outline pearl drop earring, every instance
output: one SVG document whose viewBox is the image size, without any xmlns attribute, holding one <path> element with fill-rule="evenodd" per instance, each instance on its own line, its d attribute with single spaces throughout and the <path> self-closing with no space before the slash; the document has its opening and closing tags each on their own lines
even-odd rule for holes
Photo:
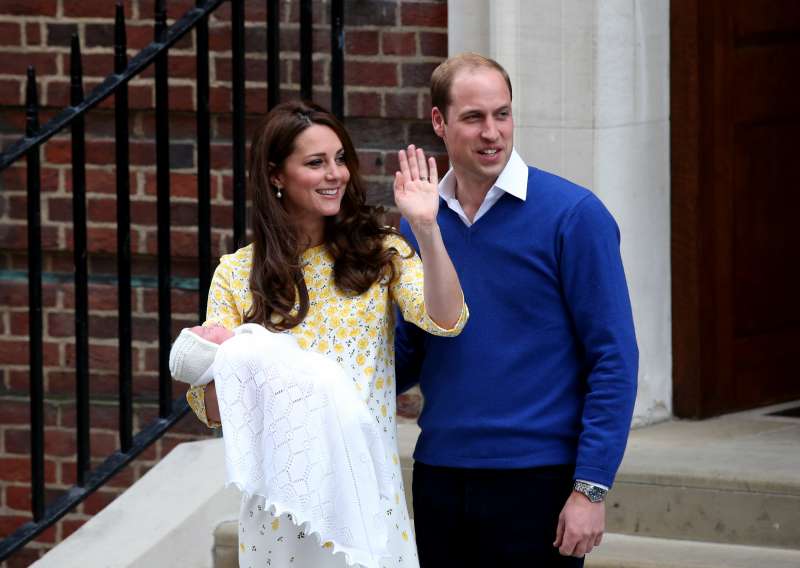
<svg viewBox="0 0 800 568">
<path fill-rule="evenodd" d="M 278 199 L 282 198 L 282 194 L 281 189 L 282 189 L 279 185 L 277 188 L 276 196 Z"/>
</svg>

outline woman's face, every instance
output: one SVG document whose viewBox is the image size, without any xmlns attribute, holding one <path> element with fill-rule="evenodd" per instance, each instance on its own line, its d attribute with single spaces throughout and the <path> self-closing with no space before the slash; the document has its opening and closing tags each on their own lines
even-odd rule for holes
<svg viewBox="0 0 800 568">
<path fill-rule="evenodd" d="M 339 211 L 344 193 L 350 177 L 350 172 L 345 164 L 343 146 L 335 132 L 325 125 L 313 124 L 296 137 L 293 153 L 288 156 L 278 174 L 274 176 L 272 182 L 281 188 L 282 198 L 287 211 L 311 240 L 311 245 L 320 244 L 323 232 L 325 217 L 336 215 Z"/>
</svg>

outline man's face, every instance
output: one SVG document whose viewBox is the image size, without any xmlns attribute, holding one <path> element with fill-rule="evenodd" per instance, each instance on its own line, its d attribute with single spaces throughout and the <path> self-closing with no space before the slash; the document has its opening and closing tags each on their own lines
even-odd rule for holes
<svg viewBox="0 0 800 568">
<path fill-rule="evenodd" d="M 446 145 L 451 164 L 459 178 L 489 188 L 497 178 L 509 160 L 513 145 L 513 121 L 510 92 L 502 75 L 493 68 L 461 69 L 456 75 L 451 87 L 451 103 L 447 111 L 446 123 L 438 108 L 433 108 L 432 117 L 434 129 Z"/>
</svg>

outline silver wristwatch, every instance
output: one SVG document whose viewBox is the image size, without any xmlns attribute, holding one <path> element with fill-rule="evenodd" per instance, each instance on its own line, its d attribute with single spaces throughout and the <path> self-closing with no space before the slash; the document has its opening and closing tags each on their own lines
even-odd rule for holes
<svg viewBox="0 0 800 568">
<path fill-rule="evenodd" d="M 602 502 L 605 498 L 607 493 L 606 489 L 590 483 L 582 481 L 575 481 L 574 483 L 573 490 L 584 495 L 593 503 Z"/>
</svg>

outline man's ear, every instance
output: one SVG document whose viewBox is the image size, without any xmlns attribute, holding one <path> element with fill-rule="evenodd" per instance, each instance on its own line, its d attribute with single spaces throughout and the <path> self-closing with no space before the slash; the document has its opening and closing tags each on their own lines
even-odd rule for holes
<svg viewBox="0 0 800 568">
<path fill-rule="evenodd" d="M 433 107 L 431 113 L 432 126 L 435 132 L 440 138 L 444 137 L 445 124 L 446 124 L 444 116 L 438 107 Z"/>
</svg>

